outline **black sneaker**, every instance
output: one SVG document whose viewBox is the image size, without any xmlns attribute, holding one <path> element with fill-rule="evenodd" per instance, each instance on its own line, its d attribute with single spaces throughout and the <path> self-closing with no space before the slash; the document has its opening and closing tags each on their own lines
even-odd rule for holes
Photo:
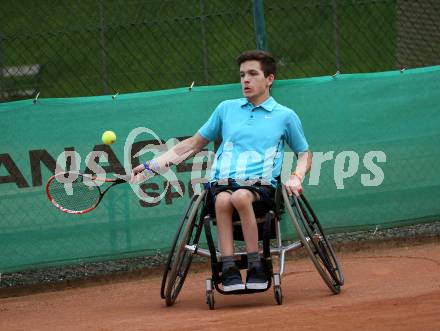
<svg viewBox="0 0 440 331">
<path fill-rule="evenodd" d="M 241 275 L 239 269 L 236 267 L 230 267 L 230 268 L 223 272 L 222 273 L 221 277 L 223 286 L 223 291 L 225 292 L 229 292 L 237 290 L 241 290 L 245 289 L 245 285 L 242 282 Z"/>
<path fill-rule="evenodd" d="M 268 283 L 267 277 L 263 266 L 258 266 L 260 267 L 252 267 L 252 268 L 248 270 L 247 275 L 246 288 L 249 289 L 262 290 L 267 289 Z"/>
</svg>

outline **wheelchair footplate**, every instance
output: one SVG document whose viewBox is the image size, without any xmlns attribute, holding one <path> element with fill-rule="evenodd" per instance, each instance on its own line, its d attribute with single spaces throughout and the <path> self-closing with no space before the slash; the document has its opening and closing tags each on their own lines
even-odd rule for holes
<svg viewBox="0 0 440 331">
<path fill-rule="evenodd" d="M 278 305 L 281 305 L 283 297 L 281 287 L 281 277 L 279 273 L 273 273 L 272 262 L 270 258 L 266 261 L 262 259 L 262 263 L 264 264 L 268 283 L 266 289 L 243 289 L 225 292 L 222 288 L 220 274 L 218 271 L 222 266 L 222 262 L 217 262 L 212 265 L 213 275 L 212 273 L 212 278 L 207 278 L 205 282 L 206 298 L 206 302 L 211 310 L 214 309 L 215 304 L 214 295 L 214 287 L 220 294 L 227 295 L 237 295 L 250 294 L 264 292 L 273 287 L 275 299 Z M 246 255 L 242 255 L 240 259 L 236 261 L 237 267 L 241 270 L 247 269 L 247 260 Z"/>
<path fill-rule="evenodd" d="M 220 273 L 217 271 L 222 269 L 222 262 L 215 262 L 216 266 L 212 265 L 213 275 L 212 273 L 213 285 L 219 293 L 226 295 L 232 294 L 237 295 L 246 294 L 250 294 L 264 292 L 270 289 L 272 285 L 272 281 L 273 275 L 271 258 L 264 260 L 262 257 L 261 261 L 264 267 L 265 272 L 267 280 L 267 284 L 266 288 L 262 289 L 249 289 L 247 288 L 238 290 L 228 291 L 226 292 L 222 289 Z M 248 265 L 247 260 L 247 255 L 241 255 L 239 259 L 235 261 L 236 265 L 239 270 L 246 270 Z"/>
</svg>

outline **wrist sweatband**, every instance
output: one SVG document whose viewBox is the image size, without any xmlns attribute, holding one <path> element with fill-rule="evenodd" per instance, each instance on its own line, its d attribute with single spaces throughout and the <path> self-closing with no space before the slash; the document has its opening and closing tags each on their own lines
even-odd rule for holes
<svg viewBox="0 0 440 331">
<path fill-rule="evenodd" d="M 305 178 L 298 173 L 297 172 L 293 172 L 292 175 L 295 176 L 300 179 L 300 180 L 302 183 L 304 179 Z"/>
<path fill-rule="evenodd" d="M 159 170 L 159 166 L 156 160 L 154 159 L 153 158 L 150 162 L 150 165 L 152 165 L 152 169 L 150 169 L 157 173 Z"/>
<path fill-rule="evenodd" d="M 149 173 L 154 174 L 153 170 L 149 167 L 149 163 L 148 161 L 143 163 L 144 169 L 148 171 Z"/>
</svg>

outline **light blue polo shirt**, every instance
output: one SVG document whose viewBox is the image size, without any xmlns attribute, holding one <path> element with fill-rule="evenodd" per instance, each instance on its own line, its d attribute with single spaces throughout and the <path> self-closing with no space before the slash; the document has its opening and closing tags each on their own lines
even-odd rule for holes
<svg viewBox="0 0 440 331">
<path fill-rule="evenodd" d="M 225 101 L 219 104 L 208 120 L 200 129 L 198 133 L 209 141 L 220 139 L 222 142 L 216 153 L 215 159 L 211 171 L 211 181 L 229 178 L 240 180 L 259 180 L 277 186 L 276 177 L 280 176 L 284 152 L 285 141 L 295 153 L 306 152 L 309 149 L 300 120 L 294 111 L 277 103 L 271 96 L 266 101 L 255 107 L 244 98 Z"/>
</svg>

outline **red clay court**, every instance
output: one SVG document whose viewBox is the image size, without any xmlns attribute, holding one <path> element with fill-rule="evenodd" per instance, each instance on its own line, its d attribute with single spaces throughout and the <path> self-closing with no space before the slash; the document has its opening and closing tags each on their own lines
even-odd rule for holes
<svg viewBox="0 0 440 331">
<path fill-rule="evenodd" d="M 284 301 L 281 306 L 276 305 L 272 290 L 258 294 L 238 296 L 225 296 L 215 293 L 216 305 L 214 310 L 209 310 L 205 302 L 204 279 L 210 275 L 208 267 L 193 265 L 181 293 L 173 307 L 167 307 L 159 297 L 161 277 L 157 271 L 141 279 L 117 281 L 105 284 L 94 284 L 53 292 L 40 293 L 0 299 L 0 331 L 19 330 L 217 330 L 221 329 L 234 330 L 388 330 L 440 330 L 440 247 L 438 237 L 423 242 L 373 243 L 362 249 L 344 249 L 338 253 L 346 278 L 341 294 L 332 295 L 308 258 L 287 261 L 283 282 Z"/>
</svg>

